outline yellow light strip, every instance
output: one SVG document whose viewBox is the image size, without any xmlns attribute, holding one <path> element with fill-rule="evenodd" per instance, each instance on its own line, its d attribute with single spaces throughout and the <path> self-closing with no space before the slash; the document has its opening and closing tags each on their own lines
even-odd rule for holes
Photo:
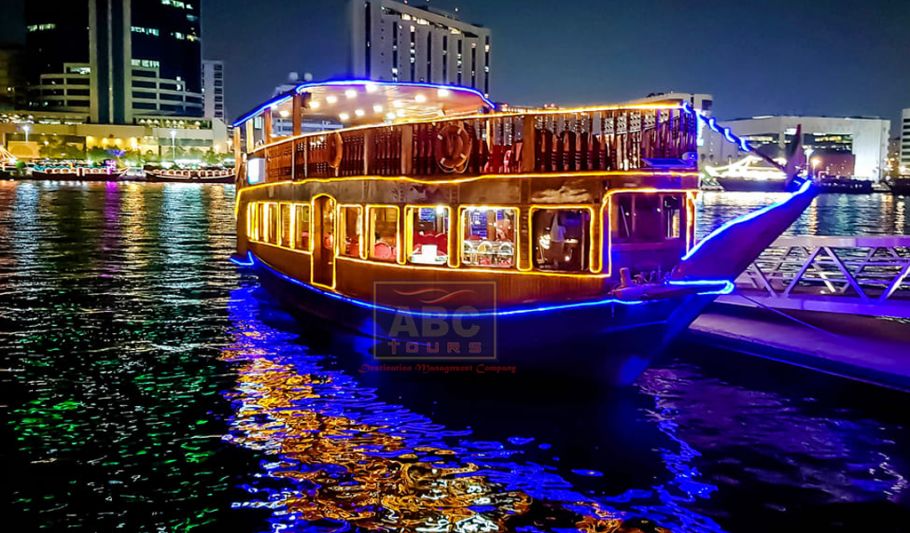
<svg viewBox="0 0 910 533">
<path fill-rule="evenodd" d="M 698 177 L 698 172 L 679 171 L 673 172 L 651 173 L 635 170 L 637 171 L 591 171 L 571 173 L 531 174 L 488 174 L 476 176 L 446 179 L 445 180 L 416 178 L 401 176 L 368 176 L 346 177 L 311 178 L 299 180 L 286 180 L 268 183 L 263 183 L 244 187 L 238 190 L 235 196 L 235 215 L 242 193 L 267 187 L 286 185 L 305 185 L 311 183 L 332 183 L 342 181 L 353 182 L 358 180 L 375 181 L 405 182 L 426 185 L 443 185 L 458 184 L 490 179 L 529 179 L 562 178 L 602 177 L 625 176 L 652 177 Z"/>
<path fill-rule="evenodd" d="M 579 279 L 602 279 L 610 276 L 602 273 L 601 274 L 539 271 L 522 271 L 511 269 L 476 268 L 455 269 L 451 272 L 477 274 L 504 274 L 530 276 L 553 277 L 561 277 Z M 437 266 L 410 264 L 406 264 L 402 265 L 388 262 L 365 260 L 342 256 L 337 258 L 340 261 L 353 262 L 369 265 L 400 269 L 405 269 L 435 271 L 439 271 L 441 267 Z"/>
<path fill-rule="evenodd" d="M 464 259 L 465 225 L 466 220 L 465 215 L 468 210 L 480 210 L 484 211 L 491 210 L 506 210 L 514 212 L 515 227 L 513 228 L 515 255 L 513 262 L 513 267 L 517 269 L 520 264 L 520 254 L 521 246 L 519 245 L 520 237 L 520 209 L 515 206 L 489 205 L 463 205 L 459 207 L 459 238 L 458 242 L 460 243 L 458 255 L 459 259 L 459 266 L 463 265 Z M 476 265 L 467 265 L 467 268 L 476 269 Z M 510 270 L 507 268 L 495 271 L 501 271 Z"/>
<path fill-rule="evenodd" d="M 627 110 L 636 111 L 681 110 L 680 104 L 628 104 L 624 105 L 582 106 L 561 109 L 543 110 L 536 110 L 532 112 L 505 112 L 482 114 L 473 114 L 447 118 L 435 117 L 410 120 L 393 124 L 368 124 L 328 131 L 284 137 L 280 140 L 264 144 L 246 153 L 253 153 L 284 143 L 307 138 L 316 138 L 334 133 L 341 133 L 354 132 L 363 130 L 396 127 L 418 124 L 443 123 L 482 119 L 486 120 L 521 117 L 529 117 L 567 114 L 590 113 Z M 255 117 L 251 117 L 249 122 Z"/>
</svg>

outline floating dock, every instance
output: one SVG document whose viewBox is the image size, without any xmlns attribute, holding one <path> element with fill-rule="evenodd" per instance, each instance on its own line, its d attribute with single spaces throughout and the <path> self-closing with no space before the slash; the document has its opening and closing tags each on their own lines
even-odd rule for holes
<svg viewBox="0 0 910 533">
<path fill-rule="evenodd" d="M 850 379 L 910 392 L 910 320 L 841 314 L 795 311 L 786 311 L 786 315 L 766 308 L 716 303 L 690 326 L 689 339 L 715 347 L 791 364 Z"/>
</svg>

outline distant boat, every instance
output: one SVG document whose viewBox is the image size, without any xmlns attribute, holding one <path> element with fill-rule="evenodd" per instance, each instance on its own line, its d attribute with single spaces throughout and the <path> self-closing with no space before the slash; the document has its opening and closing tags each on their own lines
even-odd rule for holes
<svg viewBox="0 0 910 533">
<path fill-rule="evenodd" d="M 127 168 L 109 167 L 59 166 L 36 166 L 31 169 L 31 174 L 26 176 L 28 178 L 42 180 L 65 180 L 88 181 L 102 181 L 119 180 L 126 172 Z"/>
<path fill-rule="evenodd" d="M 146 169 L 146 181 L 153 182 L 205 183 L 234 183 L 234 176 L 235 174 L 233 169 Z"/>
<path fill-rule="evenodd" d="M 887 184 L 892 194 L 903 196 L 910 196 L 910 177 L 891 178 L 887 183 Z"/>
<path fill-rule="evenodd" d="M 765 163 L 760 157 L 749 155 L 744 158 L 725 166 L 717 167 L 706 166 L 706 173 L 717 182 L 726 192 L 785 192 L 787 180 L 784 172 Z M 814 179 L 821 193 L 864 194 L 873 193 L 873 184 L 872 180 L 866 180 L 840 176 L 819 176 Z"/>
</svg>

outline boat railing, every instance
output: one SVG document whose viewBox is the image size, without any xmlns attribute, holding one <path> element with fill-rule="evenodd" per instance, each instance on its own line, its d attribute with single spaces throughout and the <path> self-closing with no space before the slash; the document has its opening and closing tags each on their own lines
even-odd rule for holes
<svg viewBox="0 0 910 533">
<path fill-rule="evenodd" d="M 802 236 L 798 237 L 780 237 L 736 279 L 738 297 L 732 294 L 729 298 L 746 297 L 772 307 L 846 313 L 892 316 L 910 318 L 910 236 Z"/>
<path fill-rule="evenodd" d="M 354 176 L 429 176 L 525 173 L 566 173 L 592 171 L 637 170 L 661 165 L 694 170 L 697 129 L 695 116 L 675 107 L 652 108 L 603 108 L 578 111 L 485 115 L 424 122 L 392 124 L 346 129 L 281 139 L 253 150 L 249 158 L 265 158 L 267 181 Z"/>
</svg>

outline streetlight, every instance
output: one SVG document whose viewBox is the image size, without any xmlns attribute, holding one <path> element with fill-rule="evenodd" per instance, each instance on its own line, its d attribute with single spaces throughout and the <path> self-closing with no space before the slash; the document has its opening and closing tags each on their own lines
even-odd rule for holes
<svg viewBox="0 0 910 533">
<path fill-rule="evenodd" d="M 170 132 L 170 134 L 172 141 L 173 160 L 176 162 L 176 140 L 177 132 L 174 128 Z"/>
</svg>

